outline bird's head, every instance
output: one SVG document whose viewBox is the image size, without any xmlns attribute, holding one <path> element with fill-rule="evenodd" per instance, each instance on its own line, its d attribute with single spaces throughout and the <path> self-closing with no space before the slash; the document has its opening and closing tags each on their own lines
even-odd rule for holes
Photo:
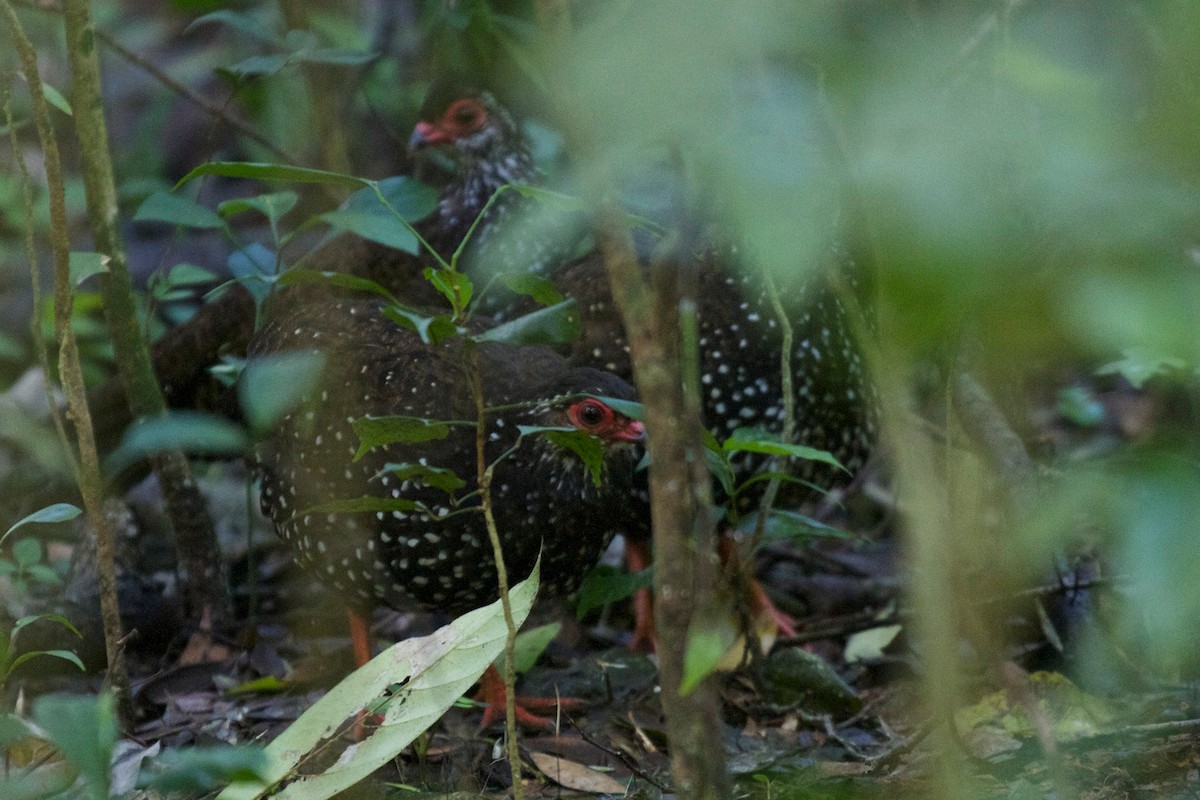
<svg viewBox="0 0 1200 800">
<path fill-rule="evenodd" d="M 425 105 L 409 139 L 408 146 L 410 154 L 418 158 L 433 150 L 443 153 L 451 159 L 461 168 L 480 161 L 490 161 L 523 148 L 524 141 L 518 125 L 509 112 L 489 92 L 463 89 L 453 92 L 433 93 Z"/>
</svg>

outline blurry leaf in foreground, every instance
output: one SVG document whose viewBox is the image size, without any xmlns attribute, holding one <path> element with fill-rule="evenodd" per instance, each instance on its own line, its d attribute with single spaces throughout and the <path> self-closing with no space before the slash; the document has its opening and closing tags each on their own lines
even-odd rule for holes
<svg viewBox="0 0 1200 800">
<path fill-rule="evenodd" d="M 582 618 L 590 611 L 630 596 L 639 589 L 652 587 L 652 567 L 633 574 L 615 567 L 601 564 L 593 568 L 585 578 L 577 593 L 577 617 Z"/>
<path fill-rule="evenodd" d="M 160 417 L 143 418 L 130 425 L 117 449 L 107 460 L 106 469 L 110 472 L 119 472 L 138 460 L 166 451 L 179 450 L 189 454 L 213 456 L 241 456 L 245 451 L 250 439 L 244 430 L 224 417 L 200 412 L 172 411 Z"/>
<path fill-rule="evenodd" d="M 1104 420 L 1105 412 L 1103 405 L 1094 395 L 1089 388 L 1082 386 L 1072 386 L 1058 391 L 1058 411 L 1066 419 L 1081 427 L 1093 427 L 1099 424 Z"/>
<path fill-rule="evenodd" d="M 34 702 L 32 714 L 34 721 L 46 731 L 52 744 L 77 768 L 85 781 L 89 794 L 97 800 L 108 798 L 109 770 L 112 754 L 117 738 L 117 725 L 114 702 L 111 695 L 105 693 L 97 696 L 69 695 L 54 694 L 42 696 Z"/>
<path fill-rule="evenodd" d="M 488 606 L 463 615 L 429 636 L 404 640 L 380 654 L 329 691 L 265 748 L 269 763 L 259 779 L 237 781 L 218 795 L 218 800 L 255 800 L 289 777 L 304 758 L 323 746 L 358 712 L 389 695 L 383 723 L 367 729 L 367 739 L 346 749 L 340 758 L 318 774 L 297 776 L 275 796 L 281 800 L 325 800 L 358 782 L 395 757 L 435 721 L 467 690 L 502 651 L 508 633 L 499 599 Z M 513 618 L 518 627 L 526 618 L 537 591 L 539 573 L 536 565 L 530 576 L 512 588 L 510 595 Z"/>
<path fill-rule="evenodd" d="M 108 272 L 110 259 L 104 254 L 93 252 L 84 252 L 72 251 L 69 255 L 69 271 L 72 283 L 77 286 L 81 284 L 93 275 Z"/>
<path fill-rule="evenodd" d="M 251 744 L 234 745 L 214 745 L 168 749 L 152 761 L 139 782 L 140 787 L 162 793 L 186 793 L 190 795 L 202 794 L 236 781 L 260 781 L 268 759 L 262 748 Z"/>
<path fill-rule="evenodd" d="M 321 376 L 325 363 L 325 356 L 318 352 L 288 352 L 253 358 L 247 362 L 241 374 L 238 386 L 239 401 L 251 429 L 257 432 L 265 432 L 271 429 L 279 420 L 299 406 L 304 397 L 313 390 Z"/>
<path fill-rule="evenodd" d="M 562 627 L 561 623 L 555 622 L 518 632 L 514 648 L 514 668 L 517 673 L 524 673 L 531 669 L 553 639 L 558 635 Z M 499 670 L 503 668 L 503 656 L 497 658 L 496 665 Z"/>
</svg>

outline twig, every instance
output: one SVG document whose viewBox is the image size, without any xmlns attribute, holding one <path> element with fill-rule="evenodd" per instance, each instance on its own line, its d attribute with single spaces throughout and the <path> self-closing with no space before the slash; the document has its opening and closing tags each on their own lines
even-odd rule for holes
<svg viewBox="0 0 1200 800">
<path fill-rule="evenodd" d="M 619 761 L 634 775 L 652 785 L 664 793 L 669 793 L 673 791 L 670 787 L 661 783 L 641 768 L 633 758 L 623 751 L 615 748 L 611 748 L 601 742 L 594 739 L 570 716 L 566 716 L 567 721 L 571 728 L 577 732 L 584 741 Z"/>
<path fill-rule="evenodd" d="M 300 163 L 294 156 L 272 142 L 246 122 L 228 111 L 226 106 L 214 102 L 177 81 L 153 63 L 127 48 L 105 31 L 96 28 L 95 37 L 120 57 L 152 76 L 165 87 L 197 106 L 212 117 L 222 120 L 243 135 L 266 149 L 285 163 Z M 31 10 L 61 15 L 64 11 L 60 6 L 16 0 L 16 4 Z"/>
<path fill-rule="evenodd" d="M 515 709 L 515 641 L 517 630 L 511 607 L 508 578 L 502 546 L 493 511 L 490 490 L 494 464 L 488 464 L 486 456 L 486 409 L 477 349 L 472 341 L 466 340 L 469 351 L 469 370 L 477 417 L 475 442 L 477 481 L 480 492 L 480 502 L 494 556 L 500 598 L 507 630 L 504 652 L 505 720 L 508 759 L 512 778 L 514 800 L 523 800 L 524 794 L 521 782 L 521 767 Z"/>
<path fill-rule="evenodd" d="M 31 336 L 35 352 L 44 374 L 44 387 L 48 409 L 65 456 L 73 474 L 78 474 L 80 469 L 77 456 L 66 427 L 58 400 L 53 393 L 54 384 L 48 350 L 43 340 L 41 274 L 34 236 L 33 211 L 34 201 L 29 174 L 20 147 L 11 107 L 11 86 L 7 82 L 4 87 L 4 113 L 22 194 L 22 204 L 26 214 L 26 220 L 24 241 L 30 270 L 32 295 Z"/>
<path fill-rule="evenodd" d="M 76 476 L 88 519 L 95 534 L 98 582 L 108 664 L 107 681 L 115 696 L 118 713 L 123 723 L 129 723 L 132 708 L 121 640 L 123 636 L 117 596 L 114 535 L 103 505 L 103 494 L 99 460 L 95 444 L 76 336 L 72 326 L 72 294 L 69 266 L 70 247 L 61 162 L 37 65 L 36 51 L 26 35 L 14 10 L 8 0 L 0 0 L 32 97 L 36 125 L 43 152 L 48 188 L 51 222 L 51 243 L 55 266 L 54 281 L 55 328 L 59 343 L 59 365 L 60 379 L 67 399 L 69 416 L 74 423 L 80 459 Z"/>
<path fill-rule="evenodd" d="M 138 318 L 133 286 L 117 221 L 119 210 L 102 96 L 98 56 L 89 0 L 65 0 L 64 17 L 76 133 L 80 146 L 82 175 L 86 193 L 89 225 L 96 250 L 108 257 L 107 271 L 101 276 L 106 324 L 131 412 L 140 418 L 165 414 L 166 407 Z M 184 576 L 184 596 L 192 619 L 201 621 L 200 629 L 207 633 L 206 618 L 219 623 L 229 611 L 226 583 L 212 519 L 185 457 L 178 451 L 166 451 L 151 457 L 151 464 L 162 489 L 165 507 L 174 533 L 175 547 Z"/>
</svg>

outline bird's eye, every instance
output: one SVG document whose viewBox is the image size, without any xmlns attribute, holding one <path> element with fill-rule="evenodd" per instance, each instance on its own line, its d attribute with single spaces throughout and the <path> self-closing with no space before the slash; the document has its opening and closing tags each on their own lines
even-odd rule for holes
<svg viewBox="0 0 1200 800">
<path fill-rule="evenodd" d="M 576 426 L 586 430 L 594 430 L 612 421 L 613 412 L 608 406 L 594 399 L 588 399 L 575 404 L 570 407 L 568 413 L 572 421 Z"/>
<path fill-rule="evenodd" d="M 453 104 L 447 111 L 444 118 L 448 120 L 451 125 L 461 129 L 470 129 L 479 127 L 485 115 L 481 106 L 473 100 L 460 100 Z"/>
</svg>

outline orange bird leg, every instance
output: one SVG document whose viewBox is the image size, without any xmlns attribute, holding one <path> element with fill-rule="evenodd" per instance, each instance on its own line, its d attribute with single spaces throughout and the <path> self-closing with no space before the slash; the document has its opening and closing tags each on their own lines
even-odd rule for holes
<svg viewBox="0 0 1200 800">
<path fill-rule="evenodd" d="M 628 647 L 635 652 L 654 652 L 656 648 L 656 639 L 652 592 L 649 588 L 643 587 L 636 590 L 633 596 L 633 605 L 635 624 L 633 635 Z M 652 558 L 648 542 L 635 541 L 627 539 L 625 550 L 626 566 L 630 573 L 636 574 L 646 569 Z"/>
<path fill-rule="evenodd" d="M 366 664 L 371 658 L 371 646 L 369 624 L 369 617 L 353 609 L 347 609 L 347 613 L 353 656 L 356 670 Z M 351 728 L 350 735 L 353 741 L 360 742 L 365 738 L 365 723 L 368 716 L 365 711 L 359 711 Z"/>
<path fill-rule="evenodd" d="M 518 696 L 515 701 L 515 717 L 518 725 L 524 728 L 544 730 L 555 728 L 555 721 L 548 717 L 539 716 L 533 711 L 552 712 L 577 708 L 582 702 L 575 698 L 550 698 Z M 472 699 L 485 704 L 480 728 L 484 729 L 505 718 L 505 709 L 507 693 L 503 678 L 494 665 L 490 665 L 480 678 L 480 689 Z"/>
<path fill-rule="evenodd" d="M 752 619 L 767 618 L 773 623 L 780 634 L 791 637 L 796 635 L 795 620 L 777 607 L 767 594 L 761 582 L 751 575 L 746 585 L 746 608 Z M 730 536 L 722 534 L 718 539 L 718 554 L 722 563 L 731 571 L 740 569 L 740 559 L 734 542 Z"/>
<path fill-rule="evenodd" d="M 352 609 L 347 609 L 347 613 L 354 661 L 356 668 L 362 667 L 371 659 L 371 648 L 369 624 L 369 618 L 365 615 Z"/>
</svg>

